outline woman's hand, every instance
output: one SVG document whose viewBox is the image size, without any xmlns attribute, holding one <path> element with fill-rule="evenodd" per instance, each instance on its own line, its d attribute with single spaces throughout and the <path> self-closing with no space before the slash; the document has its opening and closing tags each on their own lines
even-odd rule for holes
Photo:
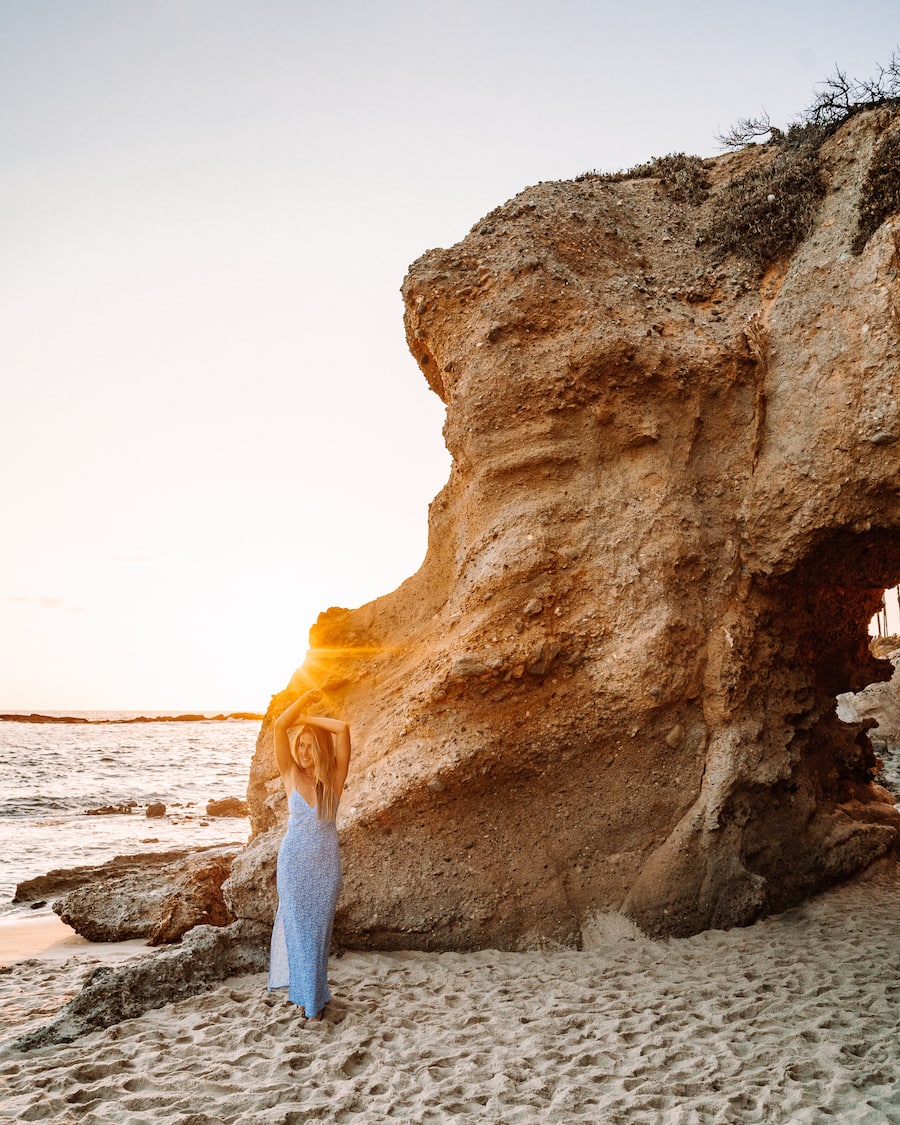
<svg viewBox="0 0 900 1125">
<path fill-rule="evenodd" d="M 304 693 L 285 709 L 275 721 L 274 728 L 284 730 L 306 720 L 308 716 L 305 713 L 307 707 L 322 698 L 322 693 L 317 689 L 312 689 Z"/>
</svg>

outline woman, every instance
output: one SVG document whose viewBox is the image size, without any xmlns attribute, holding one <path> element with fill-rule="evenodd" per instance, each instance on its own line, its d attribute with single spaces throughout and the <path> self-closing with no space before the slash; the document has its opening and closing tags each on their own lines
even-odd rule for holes
<svg viewBox="0 0 900 1125">
<path fill-rule="evenodd" d="M 349 767 L 351 750 L 349 726 L 342 721 L 304 713 L 305 708 L 322 697 L 317 690 L 304 694 L 276 720 L 274 728 L 275 756 L 288 798 L 289 824 L 278 853 L 277 872 L 278 907 L 272 935 L 268 989 L 287 987 L 290 1001 L 304 1008 L 307 1017 L 319 1021 L 330 998 L 326 975 L 334 914 L 341 883 L 341 867 L 335 818 Z"/>
</svg>

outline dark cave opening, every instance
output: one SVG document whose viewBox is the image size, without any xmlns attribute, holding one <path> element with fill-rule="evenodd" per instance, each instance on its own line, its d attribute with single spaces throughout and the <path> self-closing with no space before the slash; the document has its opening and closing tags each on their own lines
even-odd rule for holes
<svg viewBox="0 0 900 1125">
<path fill-rule="evenodd" d="M 887 789 L 900 803 L 900 671 L 900 587 L 895 585 L 884 589 L 881 605 L 869 622 L 868 631 L 869 650 L 876 660 L 890 665 L 890 678 L 872 682 L 857 692 L 839 693 L 836 698 L 836 716 L 846 724 L 866 724 L 866 737 L 877 761 L 876 781 Z"/>
<path fill-rule="evenodd" d="M 793 744 L 816 778 L 821 797 L 829 801 L 867 800 L 872 781 L 900 795 L 900 699 L 890 682 L 896 668 L 889 655 L 895 650 L 884 633 L 897 618 L 891 611 L 891 595 L 900 581 L 900 538 L 893 529 L 872 529 L 864 532 L 832 531 L 810 546 L 801 562 L 771 585 L 770 641 L 775 651 L 773 674 L 786 689 L 787 718 L 794 728 Z M 881 727 L 871 736 L 885 703 L 896 712 L 896 732 L 885 732 Z M 873 637 L 869 624 L 880 613 L 882 637 Z M 896 760 L 891 734 L 896 733 Z"/>
<path fill-rule="evenodd" d="M 878 644 L 874 644 L 869 624 L 882 612 L 887 591 L 893 591 L 900 582 L 900 538 L 894 530 L 874 530 L 863 533 L 836 532 L 821 540 L 778 585 L 781 639 L 796 662 L 810 669 L 817 689 L 832 697 L 849 692 L 859 692 L 868 686 L 889 679 L 894 669 Z"/>
</svg>

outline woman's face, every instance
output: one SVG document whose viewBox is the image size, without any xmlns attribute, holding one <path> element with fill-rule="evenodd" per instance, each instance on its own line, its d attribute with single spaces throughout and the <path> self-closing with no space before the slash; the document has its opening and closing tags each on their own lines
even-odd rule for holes
<svg viewBox="0 0 900 1125">
<path fill-rule="evenodd" d="M 311 768 L 314 764 L 313 750 L 314 744 L 313 734 L 305 730 L 300 736 L 297 741 L 295 749 L 296 757 L 301 768 L 305 770 Z"/>
</svg>

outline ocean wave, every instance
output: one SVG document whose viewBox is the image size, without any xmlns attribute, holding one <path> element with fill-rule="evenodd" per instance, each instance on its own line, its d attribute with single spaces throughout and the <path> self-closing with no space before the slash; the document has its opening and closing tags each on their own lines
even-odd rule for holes
<svg viewBox="0 0 900 1125">
<path fill-rule="evenodd" d="M 0 799 L 0 818 L 19 818 L 42 819 L 51 816 L 55 813 L 65 813 L 74 814 L 79 810 L 69 801 L 63 797 L 36 796 L 20 796 L 13 798 Z"/>
<path fill-rule="evenodd" d="M 208 800 L 244 794 L 259 723 L 243 721 L 189 723 L 176 721 L 123 725 L 112 723 L 0 723 L 0 902 L 12 895 L 16 883 L 55 868 L 102 862 L 116 855 L 166 847 L 210 844 L 233 839 L 234 828 L 204 815 Z M 89 809 L 134 804 L 132 814 L 86 815 Z M 165 818 L 148 820 L 144 815 L 147 804 L 161 800 L 168 808 Z M 86 715 L 93 719 L 130 717 L 126 712 Z"/>
</svg>

